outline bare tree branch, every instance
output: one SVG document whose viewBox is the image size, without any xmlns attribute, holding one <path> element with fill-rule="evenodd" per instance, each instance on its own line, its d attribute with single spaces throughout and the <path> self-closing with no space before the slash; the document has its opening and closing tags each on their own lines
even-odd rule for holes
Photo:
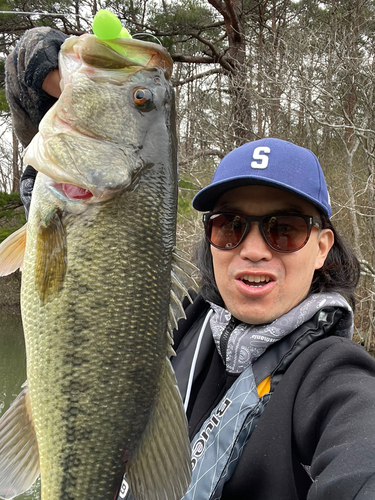
<svg viewBox="0 0 375 500">
<path fill-rule="evenodd" d="M 204 72 L 198 74 L 187 78 L 184 80 L 173 82 L 173 86 L 176 87 L 180 86 L 205 77 L 214 74 L 224 74 L 225 72 L 220 68 L 216 68 L 214 69 L 208 70 Z"/>
<path fill-rule="evenodd" d="M 176 62 L 196 63 L 209 64 L 213 64 L 217 63 L 217 62 L 214 57 L 194 56 L 190 56 L 182 54 L 172 54 L 172 59 Z"/>
<path fill-rule="evenodd" d="M 184 160 L 179 162 L 179 166 L 183 166 L 191 163 L 198 158 L 200 158 L 210 156 L 216 156 L 221 159 L 226 155 L 220 150 L 207 149 L 209 150 L 203 150 L 199 151 L 192 156 Z"/>
</svg>

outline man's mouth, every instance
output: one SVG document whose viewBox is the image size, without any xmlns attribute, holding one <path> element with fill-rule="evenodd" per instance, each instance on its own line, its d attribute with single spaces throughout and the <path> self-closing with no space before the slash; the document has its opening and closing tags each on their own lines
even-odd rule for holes
<svg viewBox="0 0 375 500">
<path fill-rule="evenodd" d="M 270 276 L 263 275 L 257 276 L 249 275 L 245 275 L 240 278 L 240 280 L 246 284 L 248 286 L 262 287 L 272 280 Z"/>
</svg>

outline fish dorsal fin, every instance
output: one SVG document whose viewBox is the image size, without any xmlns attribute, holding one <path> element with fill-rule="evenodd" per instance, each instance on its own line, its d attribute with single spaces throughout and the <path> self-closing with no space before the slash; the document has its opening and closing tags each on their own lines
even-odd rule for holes
<svg viewBox="0 0 375 500">
<path fill-rule="evenodd" d="M 191 302 L 193 302 L 193 298 L 191 295 L 191 291 L 197 291 L 198 286 L 193 276 L 198 270 L 193 264 L 189 262 L 187 254 L 179 249 L 175 248 L 173 254 L 171 276 L 171 285 L 170 318 L 168 325 L 168 332 L 172 341 L 172 333 L 174 328 L 177 328 L 178 320 L 186 317 L 183 306 L 183 301 L 185 297 Z"/>
<path fill-rule="evenodd" d="M 5 276 L 12 273 L 18 269 L 22 269 L 26 243 L 26 234 L 27 224 L 26 224 L 13 233 L 0 244 L 0 276 Z"/>
<path fill-rule="evenodd" d="M 41 221 L 38 228 L 36 248 L 35 273 L 35 285 L 43 304 L 53 299 L 63 286 L 66 272 L 67 258 L 66 253 L 67 249 L 66 240 L 66 231 L 62 219 L 62 214 L 60 210 L 53 210 L 45 220 Z"/>
<path fill-rule="evenodd" d="M 164 365 L 156 407 L 146 429 L 141 443 L 138 449 L 136 457 L 128 463 L 126 471 L 130 488 L 136 500 L 173 500 L 180 499 L 185 493 L 190 482 L 191 474 L 191 457 L 186 418 L 181 398 L 170 362 L 166 357 Z"/>
<path fill-rule="evenodd" d="M 26 386 L 0 420 L 0 498 L 5 499 L 11 499 L 21 494 L 30 488 L 39 475 L 39 454 L 35 430 L 31 416 L 30 399 L 27 387 Z"/>
</svg>

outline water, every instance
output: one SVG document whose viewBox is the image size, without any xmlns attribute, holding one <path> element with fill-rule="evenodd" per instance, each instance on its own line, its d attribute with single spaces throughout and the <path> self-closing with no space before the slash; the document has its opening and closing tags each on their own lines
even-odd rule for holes
<svg viewBox="0 0 375 500">
<path fill-rule="evenodd" d="M 0 313 L 0 351 L 1 355 L 0 362 L 0 414 L 2 415 L 9 407 L 11 403 L 19 393 L 22 385 L 26 379 L 26 367 L 25 350 L 21 319 L 19 316 L 5 316 Z M 16 499 L 24 500 L 40 500 L 40 485 L 38 480 L 31 489 Z"/>
</svg>

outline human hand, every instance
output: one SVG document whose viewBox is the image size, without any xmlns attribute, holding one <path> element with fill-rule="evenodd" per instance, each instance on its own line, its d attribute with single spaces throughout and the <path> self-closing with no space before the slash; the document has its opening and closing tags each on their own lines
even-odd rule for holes
<svg viewBox="0 0 375 500">
<path fill-rule="evenodd" d="M 43 82 L 42 87 L 43 91 L 44 91 L 48 94 L 56 98 L 57 98 L 61 95 L 60 82 L 60 74 L 58 69 L 56 69 L 49 72 Z"/>
</svg>

